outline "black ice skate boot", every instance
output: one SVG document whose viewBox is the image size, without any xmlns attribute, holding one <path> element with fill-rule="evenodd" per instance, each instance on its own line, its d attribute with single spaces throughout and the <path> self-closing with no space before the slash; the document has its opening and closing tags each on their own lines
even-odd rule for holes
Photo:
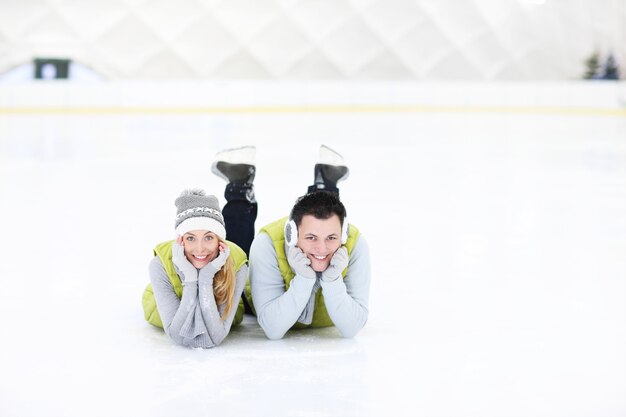
<svg viewBox="0 0 626 417">
<path fill-rule="evenodd" d="M 226 187 L 225 194 L 227 201 L 238 200 L 246 200 L 250 203 L 256 203 L 253 182 L 255 177 L 256 169 L 254 162 L 256 151 L 255 146 L 243 146 L 243 147 L 228 149 L 217 153 L 211 169 L 213 173 L 229 182 Z"/>
<path fill-rule="evenodd" d="M 243 147 L 228 149 L 218 152 L 212 165 L 212 172 L 230 183 L 246 184 L 252 184 L 254 179 L 256 170 L 254 164 L 254 159 L 257 149 L 253 146 L 243 146 Z"/>
<path fill-rule="evenodd" d="M 338 153 L 325 145 L 321 145 L 319 161 L 314 168 L 314 185 L 310 186 L 308 190 L 309 193 L 316 191 L 323 190 L 329 191 L 338 195 L 339 191 L 337 187 L 338 183 L 348 178 L 349 174 L 349 169 L 344 163 L 343 157 Z"/>
</svg>

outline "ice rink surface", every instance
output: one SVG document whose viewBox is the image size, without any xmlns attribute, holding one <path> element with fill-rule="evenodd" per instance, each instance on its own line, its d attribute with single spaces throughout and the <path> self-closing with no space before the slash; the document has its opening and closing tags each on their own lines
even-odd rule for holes
<svg viewBox="0 0 626 417">
<path fill-rule="evenodd" d="M 395 86 L 302 88 L 285 92 L 274 87 L 251 91 L 233 86 L 212 87 L 187 102 L 197 89 L 169 87 L 161 96 L 146 86 L 86 90 L 21 86 L 0 88 L 0 225 L 3 232 L 0 304 L 1 341 L 0 370 L 0 416 L 187 416 L 427 416 L 432 417 L 623 416 L 626 412 L 626 118 L 616 84 L 598 86 L 501 85 L 402 87 Z M 269 341 L 251 316 L 216 349 L 192 350 L 173 345 L 162 332 L 143 322 L 140 295 L 148 282 L 147 267 L 155 244 L 173 237 L 174 199 L 184 187 L 200 186 L 222 198 L 225 182 L 209 172 L 213 155 L 220 149 L 247 144 L 257 145 L 258 227 L 285 214 L 311 181 L 318 148 L 323 143 L 344 154 L 352 174 L 340 187 L 350 220 L 365 234 L 373 256 L 369 322 L 354 339 L 342 339 L 334 328 L 291 332 L 281 341 Z M 200 104 L 228 96 L 222 110 Z M 290 110 L 295 103 L 328 107 Z"/>
</svg>

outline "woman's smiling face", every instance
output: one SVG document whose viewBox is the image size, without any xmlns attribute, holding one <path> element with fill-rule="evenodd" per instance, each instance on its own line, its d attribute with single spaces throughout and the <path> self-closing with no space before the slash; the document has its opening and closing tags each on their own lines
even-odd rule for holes
<svg viewBox="0 0 626 417">
<path fill-rule="evenodd" d="M 205 230 L 194 230 L 186 233 L 178 238 L 179 243 L 183 245 L 185 255 L 194 267 L 200 269 L 216 258 L 219 254 L 219 238 L 215 233 Z"/>
</svg>

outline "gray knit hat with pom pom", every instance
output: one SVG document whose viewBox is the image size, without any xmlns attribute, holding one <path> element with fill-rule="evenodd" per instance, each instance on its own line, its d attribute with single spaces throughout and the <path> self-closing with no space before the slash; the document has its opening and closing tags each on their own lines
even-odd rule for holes
<svg viewBox="0 0 626 417">
<path fill-rule="evenodd" d="M 174 201 L 177 208 L 177 213 L 175 223 L 175 228 L 178 235 L 182 235 L 193 230 L 207 230 L 213 232 L 221 238 L 225 240 L 226 236 L 225 223 L 220 209 L 218 199 L 212 195 L 206 195 L 204 190 L 200 189 L 191 189 L 183 191 L 179 197 Z"/>
</svg>

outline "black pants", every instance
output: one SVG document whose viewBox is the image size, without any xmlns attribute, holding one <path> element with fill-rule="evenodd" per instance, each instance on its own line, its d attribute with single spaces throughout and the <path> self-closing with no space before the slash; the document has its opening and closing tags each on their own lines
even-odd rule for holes
<svg viewBox="0 0 626 417">
<path fill-rule="evenodd" d="M 224 196 L 227 202 L 222 211 L 224 217 L 226 230 L 228 239 L 236 244 L 243 249 L 247 256 L 249 256 L 250 247 L 255 234 L 255 222 L 257 217 L 258 205 L 254 197 L 254 189 L 252 184 L 229 183 L 226 187 Z"/>
<path fill-rule="evenodd" d="M 252 184 L 229 183 L 226 187 L 224 196 L 227 202 L 222 211 L 224 218 L 226 231 L 228 240 L 233 242 L 239 246 L 245 252 L 247 257 L 249 256 L 250 247 L 255 235 L 255 221 L 257 217 L 258 205 L 254 197 L 254 189 Z M 252 308 L 244 290 L 242 297 L 244 303 L 245 313 L 253 314 Z"/>
</svg>

